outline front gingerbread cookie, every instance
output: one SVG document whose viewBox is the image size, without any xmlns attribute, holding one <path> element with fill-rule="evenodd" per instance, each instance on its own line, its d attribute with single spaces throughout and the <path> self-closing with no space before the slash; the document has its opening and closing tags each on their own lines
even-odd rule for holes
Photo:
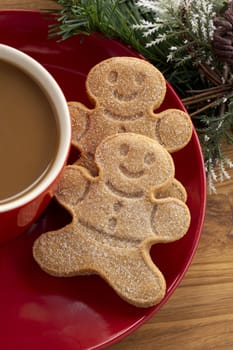
<svg viewBox="0 0 233 350">
<path fill-rule="evenodd" d="M 98 176 L 94 177 L 83 167 L 76 165 L 67 166 L 58 187 L 57 200 L 72 214 L 72 222 L 61 229 L 43 234 L 35 241 L 33 248 L 33 256 L 43 270 L 52 275 L 59 276 L 72 276 L 86 274 L 98 274 L 108 282 L 112 287 L 123 299 L 132 304 L 141 307 L 149 307 L 159 302 L 165 296 L 166 284 L 163 276 L 152 260 L 149 252 L 152 244 L 160 242 L 169 242 L 179 239 L 187 232 L 190 221 L 190 213 L 185 203 L 177 198 L 162 196 L 173 185 L 178 188 L 178 181 L 174 179 L 174 165 L 170 154 L 160 145 L 156 141 L 141 135 L 130 133 L 124 133 L 111 136 L 102 141 L 97 148 L 95 158 L 99 172 Z M 155 197 L 159 193 L 159 198 Z"/>
<path fill-rule="evenodd" d="M 142 59 L 131 57 L 115 57 L 102 61 L 91 69 L 87 76 L 86 85 L 87 94 L 94 107 L 93 109 L 89 109 L 78 102 L 68 102 L 70 113 L 72 118 L 73 130 L 72 143 L 81 151 L 81 157 L 78 163 L 92 170 L 95 151 L 98 144 L 105 138 L 113 134 L 125 132 L 131 132 L 144 135 L 156 140 L 170 152 L 176 151 L 184 147 L 190 140 L 192 133 L 192 125 L 190 117 L 182 111 L 177 109 L 167 109 L 158 114 L 153 111 L 158 109 L 163 102 L 166 92 L 166 83 L 162 74 L 150 63 Z"/>
</svg>

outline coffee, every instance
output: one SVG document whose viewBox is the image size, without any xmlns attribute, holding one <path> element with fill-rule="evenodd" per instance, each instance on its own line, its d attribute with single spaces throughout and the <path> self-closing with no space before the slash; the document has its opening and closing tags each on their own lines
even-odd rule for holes
<svg viewBox="0 0 233 350">
<path fill-rule="evenodd" d="M 9 201 L 12 197 L 16 197 L 28 190 L 41 180 L 52 164 L 56 154 L 58 145 L 58 132 L 53 107 L 50 103 L 47 96 L 36 82 L 19 68 L 3 60 L 0 60 L 0 204 Z"/>
</svg>

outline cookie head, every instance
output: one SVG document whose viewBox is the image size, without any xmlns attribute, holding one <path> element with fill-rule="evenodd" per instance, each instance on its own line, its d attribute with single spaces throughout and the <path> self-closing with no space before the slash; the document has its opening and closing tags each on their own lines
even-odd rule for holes
<svg viewBox="0 0 233 350">
<path fill-rule="evenodd" d="M 142 117 L 143 113 L 149 110 L 153 111 L 154 109 L 159 107 L 165 97 L 166 89 L 166 84 L 163 76 L 155 67 L 144 60 L 132 57 L 114 57 L 101 62 L 91 69 L 88 75 L 86 85 L 91 98 L 96 103 L 103 108 L 104 113 L 111 118 L 117 120 L 124 120 Z"/>
<path fill-rule="evenodd" d="M 97 147 L 96 156 L 96 161 L 100 171 L 100 173 L 107 185 L 112 188 L 113 191 L 124 194 L 126 197 L 137 196 L 141 196 L 151 188 L 158 188 L 168 183 L 174 176 L 174 165 L 170 155 L 160 144 L 153 140 L 142 135 L 131 133 L 124 133 L 113 135 L 107 138 Z"/>
</svg>

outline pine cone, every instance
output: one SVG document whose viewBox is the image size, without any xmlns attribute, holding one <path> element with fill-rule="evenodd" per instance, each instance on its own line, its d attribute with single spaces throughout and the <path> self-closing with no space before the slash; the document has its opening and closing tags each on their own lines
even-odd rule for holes
<svg viewBox="0 0 233 350">
<path fill-rule="evenodd" d="M 227 63 L 233 70 L 233 0 L 229 5 L 226 11 L 224 12 L 223 17 L 216 17 L 214 20 L 215 29 L 214 32 L 212 45 L 215 53 L 222 62 Z"/>
</svg>

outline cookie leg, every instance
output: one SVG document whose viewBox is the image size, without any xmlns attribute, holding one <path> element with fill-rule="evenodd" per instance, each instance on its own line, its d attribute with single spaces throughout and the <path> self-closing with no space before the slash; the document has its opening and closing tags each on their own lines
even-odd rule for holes
<svg viewBox="0 0 233 350">
<path fill-rule="evenodd" d="M 35 242 L 33 248 L 33 256 L 42 269 L 49 274 L 59 277 L 66 277 L 93 273 L 101 276 L 115 291 L 121 298 L 134 305 L 140 307 L 149 307 L 158 303 L 163 298 L 166 288 L 164 277 L 158 269 L 153 263 L 147 250 L 139 247 L 128 246 L 124 248 L 114 247 L 100 243 L 95 240 L 89 238 L 83 233 L 78 234 L 71 231 L 70 225 L 59 231 L 42 234 Z"/>
<path fill-rule="evenodd" d="M 158 199 L 156 204 L 154 206 L 151 215 L 151 227 L 154 234 L 156 238 L 156 242 L 171 242 L 180 239 L 188 230 L 190 223 L 190 213 L 188 208 L 185 203 L 177 199 L 173 198 L 166 198 L 162 199 Z"/>
<path fill-rule="evenodd" d="M 74 226 L 70 224 L 60 230 L 48 232 L 43 234 L 37 238 L 33 245 L 33 254 L 34 258 L 41 268 L 46 272 L 51 275 L 59 277 L 60 276 L 74 276 L 78 273 L 84 272 L 88 267 L 88 261 L 84 257 L 88 255 L 88 240 L 86 243 L 82 237 L 76 232 L 74 232 Z"/>
<path fill-rule="evenodd" d="M 135 306 L 140 307 L 149 307 L 159 303 L 165 295 L 166 287 L 166 283 L 162 274 L 152 261 L 148 252 L 145 252 L 138 247 L 134 247 L 123 249 L 115 249 L 111 248 L 105 251 L 105 259 L 96 261 L 99 273 L 109 284 L 122 299 Z"/>
</svg>

